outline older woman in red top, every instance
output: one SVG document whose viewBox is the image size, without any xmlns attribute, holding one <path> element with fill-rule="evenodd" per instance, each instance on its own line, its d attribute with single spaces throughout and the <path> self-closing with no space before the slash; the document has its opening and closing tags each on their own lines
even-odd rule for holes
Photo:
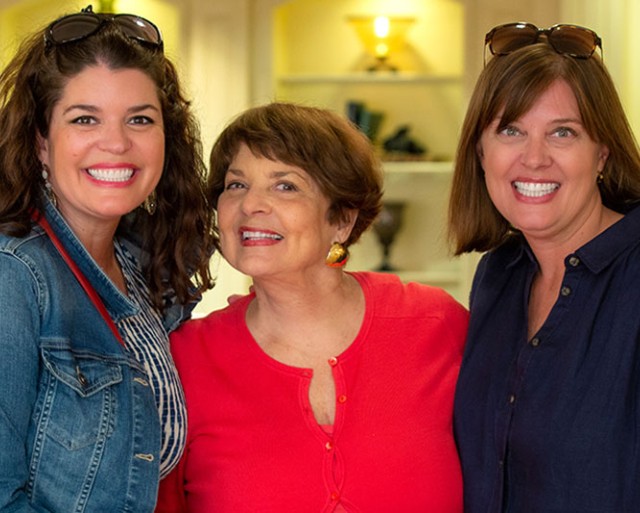
<svg viewBox="0 0 640 513">
<path fill-rule="evenodd" d="M 343 270 L 349 247 L 371 223 L 381 209 L 382 175 L 370 142 L 345 119 L 321 109 L 276 103 L 248 110 L 226 128 L 212 150 L 209 192 L 217 208 L 222 253 L 232 266 L 253 278 L 253 292 L 222 310 L 188 323 L 172 338 L 172 350 L 184 387 L 189 421 L 187 447 L 178 468 L 162 482 L 158 511 L 203 513 L 364 512 L 462 512 L 461 472 L 452 432 L 452 402 L 467 324 L 467 311 L 442 290 L 414 283 L 404 284 L 394 275 Z"/>
</svg>

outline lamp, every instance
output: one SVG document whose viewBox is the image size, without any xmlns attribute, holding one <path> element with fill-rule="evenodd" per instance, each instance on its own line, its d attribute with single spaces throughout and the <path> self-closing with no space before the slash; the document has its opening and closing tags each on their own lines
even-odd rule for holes
<svg viewBox="0 0 640 513">
<path fill-rule="evenodd" d="M 377 59 L 377 63 L 368 68 L 369 71 L 375 71 L 384 70 L 397 71 L 397 68 L 387 62 L 389 55 L 396 52 L 405 45 L 405 34 L 415 20 L 411 17 L 389 16 L 350 16 L 348 19 L 349 23 L 353 26 L 358 36 L 368 52 Z"/>
</svg>

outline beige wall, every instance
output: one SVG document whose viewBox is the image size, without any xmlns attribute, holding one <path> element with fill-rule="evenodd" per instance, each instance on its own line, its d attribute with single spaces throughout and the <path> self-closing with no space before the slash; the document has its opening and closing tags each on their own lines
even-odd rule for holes
<svg viewBox="0 0 640 513">
<path fill-rule="evenodd" d="M 119 11 L 137 12 L 160 25 L 166 41 L 167 52 L 174 60 L 181 71 L 201 121 L 205 151 L 207 155 L 216 135 L 233 116 L 253 103 L 272 99 L 275 91 L 272 55 L 274 7 L 283 6 L 290 16 L 295 14 L 300 0 L 115 0 L 114 7 Z M 484 33 L 496 24 L 518 20 L 530 21 L 542 27 L 561 22 L 583 24 L 595 30 L 603 37 L 605 61 L 616 83 L 636 133 L 640 133 L 640 97 L 634 93 L 640 80 L 640 59 L 636 56 L 640 46 L 640 3 L 635 0 L 547 0 L 525 1 L 501 0 L 433 0 L 438 9 L 462 10 L 464 19 L 461 40 L 454 44 L 462 45 L 462 62 L 465 98 L 482 67 Z M 22 36 L 62 13 L 75 12 L 92 1 L 42 0 L 0 0 L 0 66 L 11 55 Z M 219 286 L 207 295 L 199 310 L 203 312 L 224 305 L 229 294 L 246 290 L 248 281 L 216 258 L 212 266 L 220 274 Z M 413 0 L 343 0 L 343 6 L 349 3 L 359 9 L 403 12 L 411 8 Z M 427 52 L 435 45 L 433 36 L 446 29 L 447 15 L 445 20 L 411 33 L 412 44 L 429 46 L 423 50 Z M 335 51 L 332 36 L 317 45 L 317 59 L 322 59 L 323 43 L 329 51 Z M 435 69 L 444 69 L 441 65 L 444 52 L 433 53 Z M 335 0 L 305 0 L 322 6 L 331 4 Z M 347 27 L 341 27 L 341 37 L 352 38 Z M 304 58 L 294 53 L 290 57 L 302 66 Z M 445 65 L 458 66 L 455 58 L 449 62 L 444 58 Z M 431 37 L 421 37 L 420 32 L 427 32 Z"/>
</svg>

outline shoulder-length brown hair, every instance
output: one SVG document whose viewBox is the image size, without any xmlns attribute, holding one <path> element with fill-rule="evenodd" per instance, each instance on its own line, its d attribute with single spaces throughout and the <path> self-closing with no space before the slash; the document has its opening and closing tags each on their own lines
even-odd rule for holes
<svg viewBox="0 0 640 513">
<path fill-rule="evenodd" d="M 226 171 L 243 143 L 255 154 L 296 166 L 307 172 L 319 185 L 322 192 L 330 201 L 328 220 L 333 224 L 346 219 L 347 210 L 357 210 L 357 219 L 345 246 L 353 244 L 369 226 L 381 210 L 382 186 L 382 175 L 380 163 L 368 138 L 347 120 L 328 110 L 290 103 L 276 102 L 247 110 L 230 123 L 221 134 L 214 145 L 210 157 L 210 174 L 208 184 L 209 198 L 215 206 L 223 190 Z"/>
<path fill-rule="evenodd" d="M 113 23 L 108 23 L 97 33 L 80 41 L 47 48 L 44 41 L 44 28 L 25 40 L 14 57 L 0 75 L 0 232 L 19 237 L 26 235 L 31 227 L 29 210 L 42 207 L 42 168 L 37 151 L 37 135 L 47 136 L 53 108 L 62 96 L 65 85 L 87 67 L 103 64 L 112 69 L 137 69 L 149 76 L 156 85 L 162 111 L 165 134 L 165 155 L 163 172 L 157 188 L 157 209 L 153 217 L 138 208 L 120 223 L 119 235 L 141 242 L 149 258 L 144 269 L 155 305 L 162 309 L 165 293 L 172 288 L 180 301 L 186 303 L 213 285 L 208 263 L 216 242 L 213 213 L 205 194 L 206 172 L 198 125 L 189 102 L 183 95 L 176 70 L 160 49 L 148 48 L 122 34 Z"/>
<path fill-rule="evenodd" d="M 608 147 L 609 155 L 602 173 L 604 177 L 600 189 L 603 205 L 616 211 L 623 212 L 640 199 L 640 153 L 612 80 L 599 56 L 595 55 L 587 59 L 578 59 L 557 53 L 545 41 L 521 49 L 508 55 L 492 58 L 480 75 L 469 103 L 458 146 L 449 207 L 449 237 L 456 255 L 467 252 L 491 250 L 504 242 L 513 231 L 509 223 L 494 206 L 488 194 L 478 153 L 481 135 L 488 125 L 501 113 L 501 126 L 505 126 L 519 118 L 529 110 L 540 96 L 557 80 L 564 80 L 574 93 L 585 130 L 593 140 Z"/>
</svg>

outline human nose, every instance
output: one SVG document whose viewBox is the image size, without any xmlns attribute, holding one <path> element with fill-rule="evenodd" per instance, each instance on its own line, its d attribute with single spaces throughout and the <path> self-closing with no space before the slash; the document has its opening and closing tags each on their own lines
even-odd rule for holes
<svg viewBox="0 0 640 513">
<path fill-rule="evenodd" d="M 248 215 L 259 213 L 267 213 L 270 209 L 270 202 L 267 193 L 255 188 L 247 188 L 242 198 L 241 207 L 244 213 Z"/>
<path fill-rule="evenodd" d="M 550 163 L 551 159 L 547 146 L 545 138 L 543 136 L 531 135 L 527 137 L 523 147 L 522 160 L 523 164 L 530 168 L 534 168 L 545 167 Z"/>
<path fill-rule="evenodd" d="M 131 147 L 131 141 L 126 127 L 119 123 L 114 123 L 112 124 L 105 124 L 100 133 L 99 149 L 113 153 L 123 153 Z"/>
</svg>

